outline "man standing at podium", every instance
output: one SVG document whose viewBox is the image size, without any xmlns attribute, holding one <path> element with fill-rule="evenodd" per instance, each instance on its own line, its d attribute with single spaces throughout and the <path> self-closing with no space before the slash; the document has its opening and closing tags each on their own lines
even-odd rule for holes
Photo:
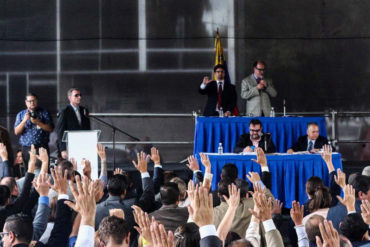
<svg viewBox="0 0 370 247">
<path fill-rule="evenodd" d="M 276 149 L 271 137 L 271 135 L 266 133 L 262 133 L 262 124 L 260 120 L 256 119 L 252 119 L 250 122 L 249 127 L 249 132 L 248 134 L 244 134 L 240 136 L 234 149 L 234 153 L 247 152 L 254 152 L 255 148 L 258 147 L 262 148 L 265 153 L 272 153 L 276 152 Z"/>
<path fill-rule="evenodd" d="M 319 126 L 316 122 L 312 122 L 308 124 L 307 131 L 307 135 L 306 135 L 299 137 L 298 141 L 291 148 L 287 150 L 287 153 L 290 153 L 302 151 L 307 151 L 313 153 L 319 151 L 323 146 L 328 144 L 328 139 L 324 137 L 319 135 Z"/>
<path fill-rule="evenodd" d="M 200 94 L 208 96 L 207 102 L 205 106 L 203 116 L 218 116 L 221 109 L 224 113 L 224 116 L 230 116 L 236 105 L 236 93 L 235 86 L 229 83 L 225 83 L 225 67 L 221 64 L 219 64 L 214 67 L 214 72 L 216 76 L 216 80 L 210 80 L 209 77 L 204 77 L 202 84 L 200 85 L 199 92 Z"/>
<path fill-rule="evenodd" d="M 88 117 L 88 112 L 87 108 L 80 106 L 82 96 L 80 90 L 77 88 L 72 88 L 68 90 L 68 99 L 70 104 L 64 107 L 58 114 L 57 130 L 58 138 L 58 148 L 60 156 L 64 159 L 68 158 L 66 147 L 66 142 L 62 141 L 64 131 L 77 130 L 90 130 L 90 120 Z"/>
</svg>

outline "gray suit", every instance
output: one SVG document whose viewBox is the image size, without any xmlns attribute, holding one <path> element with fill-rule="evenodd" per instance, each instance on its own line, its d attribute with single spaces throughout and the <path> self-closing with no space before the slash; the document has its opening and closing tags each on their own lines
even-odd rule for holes
<svg viewBox="0 0 370 247">
<path fill-rule="evenodd" d="M 264 116 L 270 116 L 271 105 L 270 101 L 270 97 L 276 97 L 277 93 L 276 89 L 274 87 L 271 79 L 264 79 L 267 83 L 267 88 L 264 90 L 258 90 L 256 86 L 258 84 L 253 74 L 250 75 L 242 80 L 241 91 L 241 98 L 245 99 L 247 100 L 246 105 L 246 114 L 250 114 L 253 116 L 262 116 L 262 112 Z"/>
</svg>

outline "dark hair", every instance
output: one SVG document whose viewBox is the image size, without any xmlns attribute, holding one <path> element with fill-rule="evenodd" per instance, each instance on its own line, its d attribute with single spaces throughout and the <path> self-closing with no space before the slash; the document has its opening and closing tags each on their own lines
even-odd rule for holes
<svg viewBox="0 0 370 247">
<path fill-rule="evenodd" d="M 67 96 L 71 96 L 73 91 L 79 91 L 79 92 L 81 91 L 77 88 L 70 88 L 67 92 Z"/>
<path fill-rule="evenodd" d="M 110 239 L 117 245 L 122 244 L 122 243 L 127 236 L 128 236 L 130 231 L 130 227 L 128 223 L 123 219 L 119 218 L 115 216 L 106 216 L 101 222 L 98 229 L 98 235 L 100 239 L 104 244 L 106 246 L 108 243 Z"/>
<path fill-rule="evenodd" d="M 169 182 L 160 187 L 160 195 L 162 204 L 167 205 L 175 204 L 178 200 L 179 202 L 179 196 L 180 194 L 179 189 L 177 184 L 172 182 Z"/>
<path fill-rule="evenodd" d="M 240 198 L 241 200 L 246 197 L 247 194 L 249 190 L 249 184 L 246 180 L 240 179 L 236 179 L 235 181 L 235 185 L 236 185 L 239 190 L 240 188 Z"/>
<path fill-rule="evenodd" d="M 220 68 L 224 70 L 225 72 L 225 66 L 222 64 L 216 64 L 218 65 L 214 66 L 213 71 L 216 72 L 216 70 Z"/>
<path fill-rule="evenodd" d="M 319 224 L 323 222 L 325 219 L 323 216 L 319 215 L 312 215 L 307 221 L 305 225 L 305 227 L 307 235 L 309 241 L 312 242 L 316 243 L 316 236 L 318 236 L 322 239 L 319 227 Z"/>
<path fill-rule="evenodd" d="M 62 174 L 66 173 L 65 172 L 65 170 L 68 170 L 67 175 L 67 179 L 70 180 L 74 174 L 75 171 L 74 170 L 73 164 L 70 161 L 66 160 L 62 160 L 62 161 L 58 163 L 58 167 L 62 167 L 62 172 L 63 172 Z"/>
<path fill-rule="evenodd" d="M 250 121 L 249 126 L 252 125 L 260 125 L 262 128 L 262 122 L 258 119 L 255 118 Z"/>
<path fill-rule="evenodd" d="M 266 63 L 265 62 L 261 60 L 258 60 L 253 63 L 253 68 L 257 67 L 258 63 L 262 63 L 265 67 L 266 65 Z"/>
<path fill-rule="evenodd" d="M 355 193 L 356 198 L 358 198 L 358 195 L 360 191 L 366 194 L 367 194 L 370 188 L 370 177 L 362 175 L 359 175 L 355 177 L 351 184 L 355 190 L 356 195 Z"/>
<path fill-rule="evenodd" d="M 9 189 L 11 193 L 12 193 L 12 192 L 17 185 L 16 181 L 14 177 L 3 177 L 1 180 L 1 184 L 8 186 Z"/>
<path fill-rule="evenodd" d="M 175 246 L 178 247 L 199 247 L 200 245 L 200 237 L 199 228 L 196 224 L 192 222 L 193 223 L 187 223 L 178 227 L 175 232 L 174 234 L 175 240 Z"/>
<path fill-rule="evenodd" d="M 31 242 L 33 234 L 33 227 L 31 218 L 17 215 L 12 215 L 7 218 L 5 222 L 4 227 L 8 232 L 13 232 L 19 242 L 27 243 L 28 244 Z"/>
<path fill-rule="evenodd" d="M 5 206 L 7 204 L 8 200 L 9 199 L 11 194 L 10 191 L 9 187 L 5 185 L 0 185 L 0 206 Z"/>
<path fill-rule="evenodd" d="M 38 99 L 37 95 L 31 92 L 27 93 L 25 96 L 25 100 L 27 100 L 27 97 L 36 97 L 34 98 Z"/>
<path fill-rule="evenodd" d="M 232 247 L 238 246 L 239 247 L 243 246 L 244 247 L 253 247 L 253 246 L 248 240 L 244 239 L 238 239 L 240 240 L 236 240 L 230 243 L 229 246 Z"/>
<path fill-rule="evenodd" d="M 241 237 L 235 232 L 229 231 L 227 235 L 226 236 L 225 240 L 224 247 L 227 247 L 234 241 L 241 239 Z"/>
<path fill-rule="evenodd" d="M 311 126 L 315 126 L 319 127 L 318 123 L 316 122 L 309 122 L 307 125 L 307 129 Z"/>
<path fill-rule="evenodd" d="M 229 197 L 229 195 L 228 186 L 232 184 L 234 182 L 228 179 L 221 179 L 218 184 L 218 193 L 221 201 L 223 202 L 226 200 L 223 197 L 224 195 L 228 197 Z"/>
<path fill-rule="evenodd" d="M 352 242 L 362 241 L 362 239 L 364 235 L 367 231 L 368 230 L 368 226 L 363 220 L 361 216 L 357 213 L 353 213 L 348 215 L 343 219 L 343 220 L 340 225 L 340 229 L 343 235 L 345 236 Z"/>
<path fill-rule="evenodd" d="M 114 196 L 121 196 L 126 191 L 126 187 L 127 185 L 123 176 L 117 174 L 110 178 L 108 182 L 107 188 L 109 195 Z"/>
<path fill-rule="evenodd" d="M 57 210 L 57 198 L 59 197 L 55 196 L 51 198 L 50 199 L 50 204 L 49 202 L 50 206 L 49 205 L 50 209 L 50 213 L 48 221 L 50 222 L 54 222 L 56 218 Z"/>
<path fill-rule="evenodd" d="M 330 207 L 332 198 L 328 187 L 324 185 L 323 181 L 319 177 L 313 176 L 308 179 L 308 180 L 306 184 L 306 189 L 307 193 L 311 196 L 311 200 L 309 203 L 308 207 L 308 211 L 311 213 L 319 209 L 324 208 Z"/>
<path fill-rule="evenodd" d="M 228 179 L 232 181 L 233 181 L 238 178 L 238 169 L 235 164 L 229 163 L 227 164 L 225 164 L 222 168 L 221 175 L 222 173 L 222 178 Z"/>
<path fill-rule="evenodd" d="M 177 175 L 172 171 L 164 171 L 163 185 L 164 184 L 170 182 L 171 179 L 175 177 L 177 177 Z"/>
</svg>

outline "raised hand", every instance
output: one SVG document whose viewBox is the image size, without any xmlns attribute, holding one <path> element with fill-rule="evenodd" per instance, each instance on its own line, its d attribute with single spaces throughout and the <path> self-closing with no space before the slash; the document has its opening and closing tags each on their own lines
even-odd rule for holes
<svg viewBox="0 0 370 247">
<path fill-rule="evenodd" d="M 137 158 L 138 162 L 132 161 L 132 162 L 137 170 L 141 173 L 147 172 L 147 166 L 149 155 L 147 155 L 143 152 L 141 152 L 137 154 Z"/>
<path fill-rule="evenodd" d="M 47 181 L 49 180 L 48 174 L 44 173 L 40 173 L 38 177 L 33 181 L 33 185 L 35 189 L 41 197 L 42 196 L 48 196 L 49 190 L 49 184 L 51 184 Z"/>
<path fill-rule="evenodd" d="M 267 167 L 267 160 L 264 152 L 262 148 L 258 147 L 256 148 L 257 156 L 257 160 L 253 159 L 251 160 L 257 163 L 262 167 Z"/>
<path fill-rule="evenodd" d="M 194 172 L 195 171 L 199 170 L 199 165 L 197 159 L 192 155 L 190 155 L 187 160 L 188 160 L 188 164 L 186 164 L 188 168 Z"/>
<path fill-rule="evenodd" d="M 49 184 L 53 190 L 57 191 L 59 195 L 62 194 L 67 194 L 67 187 L 68 189 L 67 180 L 67 176 L 68 172 L 67 168 L 64 172 L 64 176 L 63 173 L 63 171 L 61 166 L 58 166 L 55 171 L 53 168 L 50 169 L 52 178 L 53 178 L 55 184 L 51 185 L 49 180 Z"/>
<path fill-rule="evenodd" d="M 295 226 L 299 226 L 303 225 L 304 205 L 300 206 L 300 203 L 295 201 L 292 202 L 292 207 L 290 211 L 290 215 L 295 225 Z"/>
<path fill-rule="evenodd" d="M 98 178 L 99 183 L 95 183 L 93 184 L 97 187 L 93 190 L 95 190 L 95 201 L 98 202 L 101 200 L 104 195 L 104 181 L 102 181 L 99 179 Z"/>
<path fill-rule="evenodd" d="M 34 173 L 35 166 L 37 159 L 36 150 L 33 144 L 31 146 L 31 150 L 29 151 L 29 155 L 28 172 L 30 173 Z"/>
<path fill-rule="evenodd" d="M 229 195 L 229 199 L 227 196 L 223 195 L 224 198 L 230 208 L 237 208 L 240 202 L 240 189 L 237 188 L 235 184 L 233 184 L 228 186 Z"/>
<path fill-rule="evenodd" d="M 160 157 L 159 150 L 157 148 L 153 147 L 151 148 L 151 152 L 150 159 L 154 162 L 155 166 L 156 164 L 160 164 Z"/>
<path fill-rule="evenodd" d="M 101 161 L 106 161 L 106 154 L 105 147 L 100 143 L 97 144 L 98 156 L 100 157 Z"/>
<path fill-rule="evenodd" d="M 115 208 L 117 209 L 111 209 L 109 210 L 109 214 L 110 216 L 114 216 L 122 219 L 125 219 L 125 215 L 123 210 L 121 209 Z"/>
<path fill-rule="evenodd" d="M 3 162 L 8 160 L 8 153 L 6 147 L 3 143 L 0 143 L 0 156 Z"/>
<path fill-rule="evenodd" d="M 73 166 L 73 168 L 76 172 L 78 170 L 77 163 L 77 161 L 72 157 L 70 158 L 69 159 L 69 160 L 72 164 Z"/>
<path fill-rule="evenodd" d="M 361 214 L 363 219 L 366 224 L 370 225 L 370 202 L 367 200 L 363 200 L 361 206 Z"/>
<path fill-rule="evenodd" d="M 199 227 L 206 225 L 214 224 L 213 223 L 213 203 L 212 194 L 208 193 L 208 189 L 203 187 L 197 187 L 194 194 L 194 202 L 193 204 L 188 206 L 189 215 Z"/>
<path fill-rule="evenodd" d="M 274 214 L 276 215 L 277 214 L 281 215 L 282 211 L 282 209 L 283 203 L 279 200 L 277 199 L 273 199 L 272 201 L 273 205 L 272 206 L 272 210 L 271 212 L 274 216 Z"/>
<path fill-rule="evenodd" d="M 346 174 L 344 172 L 343 173 L 339 167 L 337 170 L 337 175 L 334 176 L 335 181 L 343 190 L 346 185 Z"/>
<path fill-rule="evenodd" d="M 267 199 L 265 194 L 264 193 L 256 192 L 253 194 L 253 198 L 254 202 L 258 209 L 258 213 L 254 210 L 249 208 L 249 210 L 251 213 L 252 214 L 262 222 L 268 220 L 272 218 L 271 208 L 272 206 L 272 199 L 271 197 Z"/>
<path fill-rule="evenodd" d="M 323 243 L 318 235 L 317 237 L 316 235 L 316 243 L 318 247 L 339 247 L 340 245 L 340 240 L 338 232 L 337 232 L 333 226 L 331 221 L 327 222 L 329 221 L 324 220 L 324 222 L 319 224 L 319 227 L 321 235 L 323 239 Z"/>
<path fill-rule="evenodd" d="M 91 174 L 92 170 L 91 169 L 91 165 L 90 161 L 86 159 L 82 159 L 81 164 L 81 165 L 83 168 L 83 175 L 86 176 L 90 179 L 91 179 Z"/>
<path fill-rule="evenodd" d="M 48 163 L 49 161 L 49 157 L 46 149 L 41 147 L 39 149 L 39 155 L 36 155 L 37 159 L 38 159 L 43 163 Z"/>
<path fill-rule="evenodd" d="M 346 206 L 348 212 L 351 211 L 355 211 L 355 191 L 352 186 L 353 185 L 346 185 L 343 190 L 344 192 L 344 197 L 342 198 L 339 196 L 337 196 L 338 200 L 345 206 Z"/>
<path fill-rule="evenodd" d="M 161 223 L 160 225 L 154 220 L 151 224 L 151 229 L 150 227 L 152 242 L 152 247 L 174 247 L 174 242 L 173 240 L 174 236 L 172 232 L 170 230 L 167 234 L 163 225 Z"/>
<path fill-rule="evenodd" d="M 143 211 L 142 210 L 141 208 L 135 205 L 132 206 L 133 210 L 135 222 L 139 225 L 134 227 L 137 231 L 144 239 L 150 243 L 152 243 L 152 240 L 150 228 L 152 222 L 150 221 L 149 216 L 148 214 Z"/>
<path fill-rule="evenodd" d="M 209 159 L 208 155 L 204 154 L 205 153 L 200 153 L 201 161 L 202 163 L 205 167 L 205 172 L 207 173 L 211 173 L 211 163 Z"/>
<path fill-rule="evenodd" d="M 205 85 L 209 84 L 208 83 L 212 81 L 213 80 L 210 80 L 208 76 L 205 76 L 203 79 L 202 83 Z"/>
<path fill-rule="evenodd" d="M 115 175 L 120 174 L 118 175 L 123 175 L 124 173 L 122 169 L 121 168 L 117 168 L 115 169 L 113 174 Z"/>
<path fill-rule="evenodd" d="M 329 145 L 324 145 L 323 148 L 323 153 L 321 153 L 321 155 L 326 164 L 329 171 L 329 173 L 335 170 L 332 161 L 332 147 Z"/>
<path fill-rule="evenodd" d="M 258 173 L 256 172 L 249 172 L 249 174 L 246 174 L 246 176 L 251 183 L 253 184 L 259 182 L 261 179 Z"/>
</svg>

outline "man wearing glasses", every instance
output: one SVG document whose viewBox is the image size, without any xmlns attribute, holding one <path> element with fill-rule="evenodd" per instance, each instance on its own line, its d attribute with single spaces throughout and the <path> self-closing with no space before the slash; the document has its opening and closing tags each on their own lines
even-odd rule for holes
<svg viewBox="0 0 370 247">
<path fill-rule="evenodd" d="M 28 165 L 29 156 L 29 152 L 33 143 L 37 151 L 41 147 L 45 148 L 49 154 L 49 149 L 48 145 L 49 141 L 49 135 L 51 131 L 52 133 L 54 127 L 52 119 L 49 114 L 45 109 L 38 107 L 38 99 L 36 95 L 32 93 L 28 93 L 25 98 L 25 104 L 27 109 L 23 110 L 17 114 L 15 123 L 14 128 L 15 135 L 20 135 L 19 143 L 22 148 L 22 156 L 26 166 Z"/>
<path fill-rule="evenodd" d="M 87 108 L 80 106 L 82 96 L 80 90 L 77 88 L 70 88 L 67 93 L 70 104 L 63 108 L 58 114 L 57 130 L 58 140 L 58 148 L 61 158 L 66 159 L 68 158 L 66 147 L 66 143 L 62 141 L 64 131 L 71 130 L 90 130 L 90 120 L 88 117 L 88 112 Z"/>
<path fill-rule="evenodd" d="M 272 83 L 272 80 L 264 78 L 265 67 L 265 63 L 262 61 L 256 61 L 253 66 L 254 73 L 247 77 L 242 80 L 241 93 L 241 98 L 246 99 L 246 114 L 250 116 L 270 116 L 271 106 L 270 97 L 276 97 L 277 92 Z"/>
<path fill-rule="evenodd" d="M 256 119 L 252 119 L 250 122 L 249 127 L 249 133 L 240 136 L 234 149 L 234 153 L 246 152 L 246 153 L 250 152 L 254 152 L 257 147 L 258 147 L 262 148 L 265 153 L 274 153 L 276 150 L 275 146 L 270 135 L 262 133 L 262 124 L 260 120 Z"/>
<path fill-rule="evenodd" d="M 236 93 L 235 86 L 229 83 L 225 83 L 225 69 L 223 65 L 219 64 L 214 67 L 214 72 L 216 76 L 216 80 L 210 80 L 209 77 L 204 77 L 199 89 L 199 93 L 203 95 L 207 95 L 208 97 L 206 105 L 204 109 L 203 116 L 218 116 L 220 111 L 223 111 L 224 116 L 231 116 L 231 113 L 234 109 L 236 105 Z"/>
</svg>

